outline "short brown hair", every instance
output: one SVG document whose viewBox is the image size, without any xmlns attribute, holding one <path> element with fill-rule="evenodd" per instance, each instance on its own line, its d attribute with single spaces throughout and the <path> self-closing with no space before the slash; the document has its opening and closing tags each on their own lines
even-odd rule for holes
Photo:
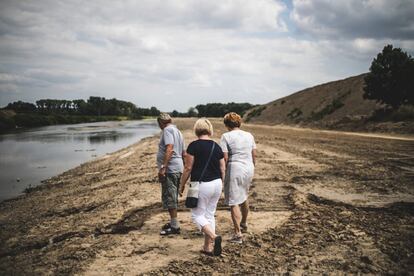
<svg viewBox="0 0 414 276">
<path fill-rule="evenodd" d="M 241 116 L 234 112 L 229 112 L 231 113 L 227 113 L 224 117 L 224 122 L 225 126 L 226 126 L 232 129 L 238 127 L 240 127 L 242 121 Z"/>
<path fill-rule="evenodd" d="M 160 114 L 157 118 L 158 123 L 161 124 L 167 124 L 172 122 L 171 116 L 169 114 L 165 113 L 160 113 Z"/>
<path fill-rule="evenodd" d="M 199 137 L 203 135 L 207 135 L 212 136 L 213 134 L 213 127 L 211 123 L 208 119 L 204 118 L 202 118 L 197 120 L 194 126 L 194 131 L 197 137 Z"/>
</svg>

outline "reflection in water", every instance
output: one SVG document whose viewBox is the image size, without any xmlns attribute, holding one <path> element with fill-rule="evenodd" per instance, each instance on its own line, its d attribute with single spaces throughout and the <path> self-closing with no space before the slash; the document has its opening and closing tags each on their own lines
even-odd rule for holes
<svg viewBox="0 0 414 276">
<path fill-rule="evenodd" d="M 52 126 L 23 130 L 17 130 L 11 133 L 0 135 L 0 200 L 18 195 L 22 190 L 30 185 L 35 186 L 39 184 L 41 180 L 51 177 L 80 164 L 97 156 L 116 151 L 138 141 L 143 138 L 160 132 L 155 120 L 140 121 L 110 122 Z"/>
<path fill-rule="evenodd" d="M 107 141 L 115 142 L 119 139 L 123 139 L 131 137 L 135 136 L 134 135 L 134 133 L 118 133 L 114 131 L 107 131 L 109 132 L 104 132 L 96 133 L 93 135 L 87 136 L 88 141 L 92 144 L 108 142 Z"/>
</svg>

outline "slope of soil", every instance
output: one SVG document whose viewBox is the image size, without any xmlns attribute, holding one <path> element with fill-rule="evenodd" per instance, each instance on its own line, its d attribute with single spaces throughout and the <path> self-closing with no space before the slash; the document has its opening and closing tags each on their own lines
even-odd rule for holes
<svg viewBox="0 0 414 276">
<path fill-rule="evenodd" d="M 369 116 L 379 105 L 372 101 L 363 99 L 364 74 L 342 80 L 327 83 L 303 90 L 288 96 L 269 103 L 265 105 L 265 109 L 257 116 L 250 117 L 250 122 L 274 124 L 316 123 L 321 124 L 326 124 L 348 118 L 357 118 Z"/>
<path fill-rule="evenodd" d="M 414 133 L 414 122 L 411 120 L 406 120 L 395 122 L 391 120 L 385 121 L 375 121 L 369 120 L 373 113 L 382 106 L 374 101 L 363 99 L 364 90 L 363 92 L 365 74 L 327 83 L 303 90 L 261 106 L 256 107 L 246 113 L 244 119 L 252 123 L 275 125 L 279 124 L 307 126 L 317 128 L 375 132 L 396 133 Z"/>
<path fill-rule="evenodd" d="M 414 270 L 414 137 L 375 136 L 284 127 L 245 125 L 244 128 L 255 135 L 259 154 L 254 183 L 250 193 L 251 213 L 248 232 L 243 245 L 225 243 L 222 257 L 209 257 L 198 254 L 203 238 L 191 222 L 188 210 L 183 208 L 178 212 L 183 231 L 181 235 L 172 237 L 159 237 L 158 230 L 168 217 L 160 205 L 160 190 L 156 175 L 155 159 L 158 137 L 149 138 L 115 153 L 87 163 L 48 180 L 43 185 L 26 195 L 0 203 L 0 275 L 64 274 L 110 275 L 218 273 L 250 273 L 265 274 L 274 273 L 347 274 L 351 273 L 392 274 L 407 274 Z M 231 234 L 230 214 L 221 201 L 217 213 L 218 232 L 227 240 Z M 182 118 L 177 125 L 183 130 L 188 144 L 194 138 L 190 130 L 194 121 Z M 214 123 L 216 139 L 225 130 L 217 119 Z"/>
</svg>

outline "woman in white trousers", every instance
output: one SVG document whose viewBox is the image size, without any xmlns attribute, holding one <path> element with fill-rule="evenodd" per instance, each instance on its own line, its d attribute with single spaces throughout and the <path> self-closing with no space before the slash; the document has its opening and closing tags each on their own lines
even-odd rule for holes
<svg viewBox="0 0 414 276">
<path fill-rule="evenodd" d="M 187 180 L 191 177 L 192 182 L 199 182 L 199 190 L 198 203 L 196 208 L 192 208 L 192 217 L 193 221 L 204 234 L 205 238 L 203 248 L 201 252 L 208 255 L 213 255 L 217 256 L 221 254 L 221 236 L 217 235 L 215 231 L 216 226 L 215 221 L 215 214 L 218 201 L 222 191 L 222 185 L 225 175 L 225 168 L 224 155 L 220 146 L 211 139 L 213 132 L 213 128 L 209 120 L 202 118 L 197 121 L 194 126 L 194 130 L 198 139 L 189 144 L 185 160 L 185 166 L 180 185 L 180 194 L 182 197 Z"/>
</svg>

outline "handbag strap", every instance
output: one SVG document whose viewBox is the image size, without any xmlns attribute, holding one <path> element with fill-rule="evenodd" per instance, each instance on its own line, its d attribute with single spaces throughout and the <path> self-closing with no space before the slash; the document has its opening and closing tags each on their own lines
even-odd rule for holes
<svg viewBox="0 0 414 276">
<path fill-rule="evenodd" d="M 213 143 L 210 154 L 207 161 L 205 166 L 200 176 L 199 182 L 201 182 L 201 181 L 208 166 L 212 156 L 215 146 L 215 142 L 213 140 Z"/>
</svg>

